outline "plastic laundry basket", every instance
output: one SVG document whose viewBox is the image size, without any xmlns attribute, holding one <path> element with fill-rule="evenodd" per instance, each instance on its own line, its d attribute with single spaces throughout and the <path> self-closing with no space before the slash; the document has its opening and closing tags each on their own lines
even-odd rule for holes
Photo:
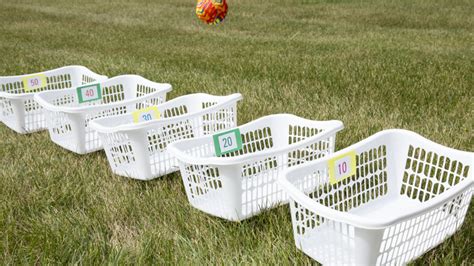
<svg viewBox="0 0 474 266">
<path fill-rule="evenodd" d="M 47 90 L 60 90 L 69 88 L 96 81 L 104 80 L 108 77 L 99 75 L 82 66 L 68 66 L 52 70 L 38 73 L 25 75 L 0 77 L 0 121 L 15 131 L 23 134 L 41 130 L 46 128 L 46 125 L 42 109 L 33 99 L 35 93 Z"/>
<path fill-rule="evenodd" d="M 235 94 L 227 96 L 216 96 L 200 93 L 182 96 L 157 106 L 161 115 L 160 119 L 135 123 L 133 114 L 128 114 L 97 119 L 90 122 L 91 127 L 98 132 L 111 167 L 114 173 L 137 179 L 146 180 L 179 170 L 177 161 L 167 150 L 168 144 L 178 140 L 198 137 L 236 126 L 237 116 L 236 102 L 243 97 L 239 94 Z"/>
<path fill-rule="evenodd" d="M 174 142 L 167 147 L 172 154 L 178 158 L 182 177 L 188 199 L 193 206 L 207 213 L 233 221 L 239 221 L 257 214 L 264 209 L 271 208 L 287 201 L 287 197 L 277 183 L 277 179 L 284 169 L 325 156 L 334 150 L 336 132 L 344 128 L 341 121 L 312 121 L 288 114 L 279 114 L 264 117 L 239 127 L 242 140 L 242 149 L 227 154 L 222 157 L 216 157 L 214 144 L 212 135 L 193 139 Z"/>
<path fill-rule="evenodd" d="M 171 85 L 152 82 L 142 77 L 134 75 L 125 75 L 115 77 L 99 83 L 87 85 L 85 95 L 82 90 L 79 94 L 79 88 L 75 88 L 51 92 L 53 91 L 42 92 L 35 95 L 35 99 L 44 109 L 51 140 L 64 148 L 80 154 L 92 152 L 103 148 L 98 135 L 89 125 L 90 121 L 97 118 L 127 113 L 148 106 L 160 104 L 166 100 L 166 93 L 171 90 Z M 97 92 L 90 94 L 96 97 L 96 100 L 87 100 L 86 95 L 89 88 L 95 90 L 99 88 Z"/>
<path fill-rule="evenodd" d="M 416 258 L 437 245 L 456 231 L 463 223 L 473 193 L 473 181 L 474 153 L 459 151 L 445 147 L 430 141 L 413 132 L 402 130 L 387 130 L 322 159 L 287 171 L 280 182 L 291 198 L 290 204 L 293 228 L 296 245 L 309 256 L 323 264 L 338 265 L 397 265 L 404 264 Z"/>
</svg>

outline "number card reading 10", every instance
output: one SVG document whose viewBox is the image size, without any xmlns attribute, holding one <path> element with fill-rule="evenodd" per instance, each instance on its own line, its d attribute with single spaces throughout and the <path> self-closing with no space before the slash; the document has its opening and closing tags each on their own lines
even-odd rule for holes
<svg viewBox="0 0 474 266">
<path fill-rule="evenodd" d="M 343 154 L 332 159 L 328 163 L 329 175 L 329 179 L 331 186 L 355 174 L 356 172 L 356 152 L 351 150 L 350 152 Z"/>
<path fill-rule="evenodd" d="M 45 75 L 43 74 L 36 74 L 38 75 L 33 75 L 22 78 L 23 84 L 24 89 L 26 92 L 44 87 L 47 85 L 47 79 Z"/>
<path fill-rule="evenodd" d="M 221 156 L 228 153 L 235 151 L 241 150 L 242 148 L 242 140 L 239 128 L 224 132 L 223 132 L 213 135 L 213 139 L 214 143 L 216 156 L 220 157 Z"/>
<path fill-rule="evenodd" d="M 151 106 L 149 107 L 137 110 L 133 112 L 132 113 L 134 123 L 144 122 L 145 121 L 156 120 L 160 119 L 160 113 L 157 106 Z"/>
<path fill-rule="evenodd" d="M 79 87 L 77 87 L 77 91 L 79 102 L 79 103 L 88 102 L 99 100 L 100 100 L 102 96 L 101 93 L 101 88 L 100 84 L 90 84 L 92 85 L 87 85 Z"/>
</svg>

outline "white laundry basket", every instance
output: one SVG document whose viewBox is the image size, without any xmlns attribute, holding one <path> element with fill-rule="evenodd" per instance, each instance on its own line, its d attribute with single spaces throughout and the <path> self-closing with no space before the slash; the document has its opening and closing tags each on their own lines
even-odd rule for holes
<svg viewBox="0 0 474 266">
<path fill-rule="evenodd" d="M 194 207 L 212 215 L 233 221 L 239 221 L 255 215 L 265 209 L 271 208 L 287 201 L 287 196 L 277 183 L 277 179 L 284 169 L 316 159 L 331 153 L 334 149 L 336 132 L 344 128 L 341 121 L 312 121 L 288 114 L 279 114 L 267 116 L 238 127 L 242 140 L 242 149 L 226 154 L 222 157 L 217 157 L 212 135 L 193 139 L 174 142 L 168 146 L 169 151 L 178 158 L 182 178 L 189 201 Z"/>
<path fill-rule="evenodd" d="M 44 109 L 47 125 L 52 141 L 64 148 L 77 153 L 83 154 L 95 151 L 103 148 L 98 135 L 89 125 L 90 121 L 97 118 L 127 113 L 148 106 L 156 105 L 165 102 L 166 98 L 166 93 L 172 89 L 170 84 L 156 83 L 139 76 L 133 75 L 124 75 L 115 77 L 99 83 L 88 84 L 86 90 L 99 88 L 97 92 L 93 92 L 94 97 L 97 97 L 96 100 L 89 101 L 85 93 L 82 95 L 84 91 L 78 92 L 79 87 L 60 91 L 52 91 L 42 92 L 35 95 L 35 99 Z"/>
<path fill-rule="evenodd" d="M 215 96 L 207 94 L 199 93 L 179 97 L 157 106 L 161 115 L 160 119 L 135 123 L 133 114 L 114 116 L 93 120 L 90 124 L 93 129 L 98 132 L 110 165 L 114 173 L 136 179 L 147 180 L 179 170 L 177 161 L 167 150 L 168 144 L 178 140 L 198 137 L 236 126 L 237 120 L 237 113 L 236 102 L 243 98 L 239 93 L 227 96 Z"/>
<path fill-rule="evenodd" d="M 0 121 L 13 130 L 22 134 L 38 131 L 46 128 L 46 125 L 42 109 L 33 99 L 35 93 L 47 90 L 60 90 L 74 87 L 96 81 L 104 80 L 108 77 L 99 75 L 82 66 L 68 66 L 60 68 L 33 74 L 0 77 Z"/>
<path fill-rule="evenodd" d="M 321 263 L 331 265 L 401 265 L 413 260 L 440 243 L 455 232 L 463 223 L 473 193 L 473 179 L 474 153 L 459 151 L 445 147 L 430 141 L 413 132 L 402 130 L 386 130 L 336 153 L 311 163 L 288 170 L 279 181 L 290 197 L 290 204 L 293 228 L 296 245 L 306 254 Z"/>
</svg>

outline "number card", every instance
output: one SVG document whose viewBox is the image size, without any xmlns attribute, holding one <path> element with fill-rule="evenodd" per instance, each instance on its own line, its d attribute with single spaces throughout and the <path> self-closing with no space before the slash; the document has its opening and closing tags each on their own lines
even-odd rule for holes
<svg viewBox="0 0 474 266">
<path fill-rule="evenodd" d="M 47 80 L 45 75 L 43 74 L 36 74 L 38 75 L 33 75 L 22 78 L 24 90 L 27 91 L 29 91 L 41 88 L 46 86 L 47 84 Z"/>
<path fill-rule="evenodd" d="M 332 159 L 328 163 L 329 175 L 329 179 L 331 186 L 345 179 L 350 176 L 354 175 L 356 172 L 356 151 L 350 151 L 350 152 L 343 154 Z"/>
<path fill-rule="evenodd" d="M 132 113 L 134 123 L 144 122 L 145 121 L 156 120 L 160 119 L 160 113 L 157 107 L 158 106 L 151 106 L 149 107 L 137 110 L 133 112 Z"/>
<path fill-rule="evenodd" d="M 242 149 L 242 140 L 239 128 L 224 132 L 223 132 L 213 135 L 213 139 L 214 143 L 216 156 L 220 157 L 221 156 L 228 153 Z"/>
<path fill-rule="evenodd" d="M 102 96 L 101 93 L 101 88 L 100 84 L 89 84 L 91 85 L 80 86 L 82 87 L 77 87 L 77 91 L 79 102 L 79 103 L 88 102 L 99 100 L 100 100 Z"/>
</svg>

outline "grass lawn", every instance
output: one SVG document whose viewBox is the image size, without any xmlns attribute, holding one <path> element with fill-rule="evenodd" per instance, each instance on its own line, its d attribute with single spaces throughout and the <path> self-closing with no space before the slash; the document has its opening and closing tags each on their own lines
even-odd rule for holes
<svg viewBox="0 0 474 266">
<path fill-rule="evenodd" d="M 239 125 L 268 114 L 286 112 L 317 120 L 339 119 L 346 127 L 338 136 L 336 148 L 340 149 L 384 129 L 403 128 L 415 131 L 436 142 L 461 150 L 474 150 L 474 2 L 470 0 L 333 1 L 313 0 L 229 0 L 228 19 L 221 26 L 208 26 L 198 21 L 194 13 L 195 0 L 113 1 L 12 1 L 0 0 L 0 76 L 30 73 L 75 64 L 84 65 L 104 75 L 137 74 L 155 81 L 172 83 L 174 89 L 169 98 L 191 93 L 202 92 L 223 95 L 239 91 L 245 98 L 239 105 Z M 67 151 L 52 143 L 47 132 L 19 135 L 0 124 L 0 261 L 6 264 L 121 263 L 196 264 L 309 264 L 313 261 L 295 248 L 288 206 L 282 206 L 240 223 L 232 223 L 207 215 L 189 206 L 178 172 L 146 183 L 112 175 L 104 151 L 81 156 Z M 413 263 L 418 264 L 474 265 L 474 211 L 471 205 L 463 226 L 455 235 Z"/>
</svg>

